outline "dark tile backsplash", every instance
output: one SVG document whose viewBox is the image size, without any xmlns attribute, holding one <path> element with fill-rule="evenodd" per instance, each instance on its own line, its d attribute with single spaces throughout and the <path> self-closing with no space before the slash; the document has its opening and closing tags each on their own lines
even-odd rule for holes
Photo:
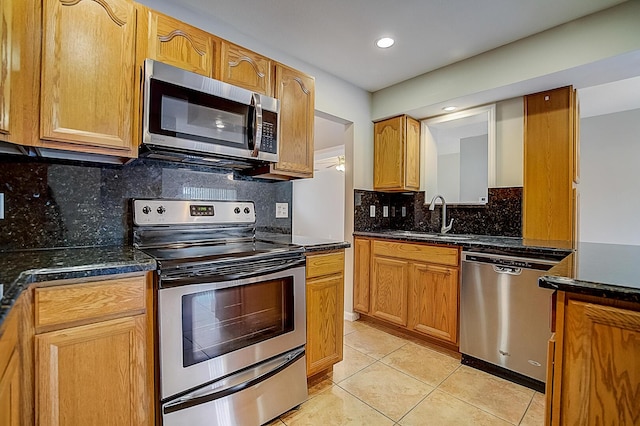
<svg viewBox="0 0 640 426">
<path fill-rule="evenodd" d="M 275 202 L 292 202 L 292 182 L 274 182 L 250 178 L 228 171 L 196 166 L 188 166 L 148 159 L 139 159 L 122 166 L 56 163 L 37 159 L 0 155 L 0 192 L 5 194 L 5 219 L 0 221 L 0 250 L 85 246 L 102 246 L 130 244 L 131 224 L 130 198 L 214 199 L 251 200 L 255 202 L 258 230 L 286 233 L 291 233 L 291 218 L 275 219 Z"/>
<path fill-rule="evenodd" d="M 355 190 L 354 230 L 367 232 L 383 229 L 392 229 L 429 232 L 439 232 L 441 225 L 441 208 L 438 204 L 434 211 L 430 211 L 425 203 L 425 192 L 411 193 L 386 193 L 370 191 Z M 450 233 L 521 237 L 522 233 L 522 187 L 509 187 L 507 188 L 489 188 L 489 199 L 487 204 L 483 206 L 447 206 L 447 220 L 455 219 Z M 369 212 L 370 205 L 376 205 L 376 218 L 371 218 Z M 384 218 L 382 212 L 385 205 L 389 207 L 389 217 Z M 406 215 L 401 214 L 404 206 Z"/>
</svg>

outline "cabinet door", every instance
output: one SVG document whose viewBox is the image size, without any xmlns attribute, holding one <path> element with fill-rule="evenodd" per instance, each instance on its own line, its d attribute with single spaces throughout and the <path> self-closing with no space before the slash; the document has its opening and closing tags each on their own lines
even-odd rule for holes
<svg viewBox="0 0 640 426">
<path fill-rule="evenodd" d="M 221 80 L 230 84 L 236 85 L 251 91 L 271 96 L 272 92 L 271 86 L 272 82 L 272 65 L 271 60 L 247 49 L 241 47 L 227 42 L 222 42 Z"/>
<path fill-rule="evenodd" d="M 313 137 L 314 133 L 315 87 L 314 78 L 280 64 L 276 64 L 276 84 L 275 97 L 281 101 L 279 161 L 273 168 L 274 173 L 295 177 L 313 177 L 314 147 Z"/>
<path fill-rule="evenodd" d="M 7 426 L 16 426 L 20 425 L 20 384 L 19 355 L 15 350 L 10 360 L 4 374 L 0 371 L 0 425 Z"/>
<path fill-rule="evenodd" d="M 12 38 L 12 31 L 13 27 L 12 20 L 12 9 L 11 4 L 13 0 L 0 0 L 0 133 L 9 133 L 11 85 Z"/>
<path fill-rule="evenodd" d="M 134 39 L 136 24 L 133 2 L 129 0 L 43 0 L 43 40 L 41 84 L 42 89 L 41 110 L 41 137 L 47 147 L 131 156 L 132 144 L 133 92 L 135 49 Z M 47 141 L 57 141 L 63 143 L 52 143 Z"/>
<path fill-rule="evenodd" d="M 216 49 L 216 43 L 219 50 L 219 41 L 208 33 L 197 28 L 165 15 L 150 10 L 148 14 L 149 24 L 148 57 L 183 69 L 209 77 L 215 77 L 214 66 L 217 62 L 214 56 L 220 51 Z"/>
<path fill-rule="evenodd" d="M 354 242 L 354 296 L 354 310 L 365 314 L 369 313 L 370 301 L 370 276 L 371 264 L 370 240 L 356 238 Z"/>
<path fill-rule="evenodd" d="M 36 402 L 38 407 L 37 420 L 38 425 L 146 425 L 149 417 L 145 381 L 145 332 L 146 320 L 144 314 L 56 331 L 35 336 L 36 354 Z"/>
<path fill-rule="evenodd" d="M 640 312 L 630 310 L 573 300 L 569 300 L 565 309 L 565 320 L 562 339 L 563 347 L 561 354 L 556 354 L 556 362 L 562 356 L 561 369 L 556 365 L 556 370 L 560 370 L 562 376 L 560 409 L 553 407 L 554 424 L 637 424 L 640 417 L 640 404 L 638 400 L 640 393 Z M 554 388 L 554 401 L 558 398 Z"/>
<path fill-rule="evenodd" d="M 574 95 L 571 87 L 562 88 L 525 96 L 524 161 L 523 218 L 523 237 L 527 239 L 573 241 L 574 215 L 572 200 L 572 185 L 574 178 L 574 152 L 577 148 L 574 143 L 575 128 L 573 102 Z"/>
<path fill-rule="evenodd" d="M 418 191 L 420 186 L 420 124 L 417 120 L 407 117 L 406 120 L 406 140 L 405 163 L 405 177 L 404 188 L 408 190 L 413 190 Z"/>
<path fill-rule="evenodd" d="M 307 375 L 309 376 L 326 369 L 338 362 L 342 361 L 343 353 L 343 333 L 344 279 L 343 274 L 313 279 L 307 281 L 306 289 L 307 313 L 307 343 L 306 347 Z"/>
<path fill-rule="evenodd" d="M 405 117 L 401 116 L 375 123 L 374 126 L 374 190 L 398 190 L 404 188 L 405 164 L 405 140 L 404 136 L 405 122 Z"/>
<path fill-rule="evenodd" d="M 407 307 L 409 262 L 403 260 L 374 256 L 373 259 L 373 273 L 371 283 L 371 315 L 401 326 L 407 326 L 407 315 L 408 311 Z"/>
<path fill-rule="evenodd" d="M 452 343 L 457 343 L 459 293 L 458 276 L 458 269 L 426 264 L 412 264 L 411 268 L 409 298 L 410 302 L 410 318 L 409 329 Z"/>
</svg>

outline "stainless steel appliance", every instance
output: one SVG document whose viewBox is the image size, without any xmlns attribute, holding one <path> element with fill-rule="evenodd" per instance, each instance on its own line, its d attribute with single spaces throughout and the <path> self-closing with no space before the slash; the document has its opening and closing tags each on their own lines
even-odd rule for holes
<svg viewBox="0 0 640 426">
<path fill-rule="evenodd" d="M 143 135 L 140 156 L 177 161 L 243 169 L 278 161 L 280 102 L 276 99 L 152 60 L 147 58 L 144 67 Z"/>
<path fill-rule="evenodd" d="M 157 279 L 157 308 L 160 411 L 164 426 L 260 425 L 301 403 L 307 398 L 305 347 L 306 338 L 304 249 L 298 246 L 277 244 L 255 239 L 255 210 L 252 202 L 166 200 L 133 200 L 134 244 L 156 259 L 158 264 Z"/>
<path fill-rule="evenodd" d="M 460 318 L 460 351 L 463 355 L 463 363 L 470 364 L 536 389 L 544 391 L 547 343 L 551 335 L 551 299 L 553 291 L 538 287 L 538 277 L 558 262 L 551 260 L 544 260 L 470 252 L 463 252 Z"/>
</svg>

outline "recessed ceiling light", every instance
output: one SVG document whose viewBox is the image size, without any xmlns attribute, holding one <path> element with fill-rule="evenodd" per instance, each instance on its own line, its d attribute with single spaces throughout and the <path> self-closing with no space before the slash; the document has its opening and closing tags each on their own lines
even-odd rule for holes
<svg viewBox="0 0 640 426">
<path fill-rule="evenodd" d="M 455 106 L 447 106 L 443 108 L 444 111 L 449 112 L 456 110 L 458 108 Z"/>
<path fill-rule="evenodd" d="M 394 39 L 388 37 L 384 37 L 379 39 L 376 41 L 376 46 L 380 48 L 388 48 L 392 46 L 395 42 Z"/>
</svg>

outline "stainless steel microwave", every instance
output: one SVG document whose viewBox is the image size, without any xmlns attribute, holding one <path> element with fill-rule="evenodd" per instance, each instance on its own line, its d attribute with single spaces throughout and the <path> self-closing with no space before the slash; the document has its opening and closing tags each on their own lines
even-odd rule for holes
<svg viewBox="0 0 640 426">
<path fill-rule="evenodd" d="M 143 133 L 139 156 L 176 161 L 207 164 L 221 167 L 248 168 L 278 161 L 280 104 L 277 99 L 260 94 L 153 60 L 147 58 L 144 65 Z"/>
</svg>

